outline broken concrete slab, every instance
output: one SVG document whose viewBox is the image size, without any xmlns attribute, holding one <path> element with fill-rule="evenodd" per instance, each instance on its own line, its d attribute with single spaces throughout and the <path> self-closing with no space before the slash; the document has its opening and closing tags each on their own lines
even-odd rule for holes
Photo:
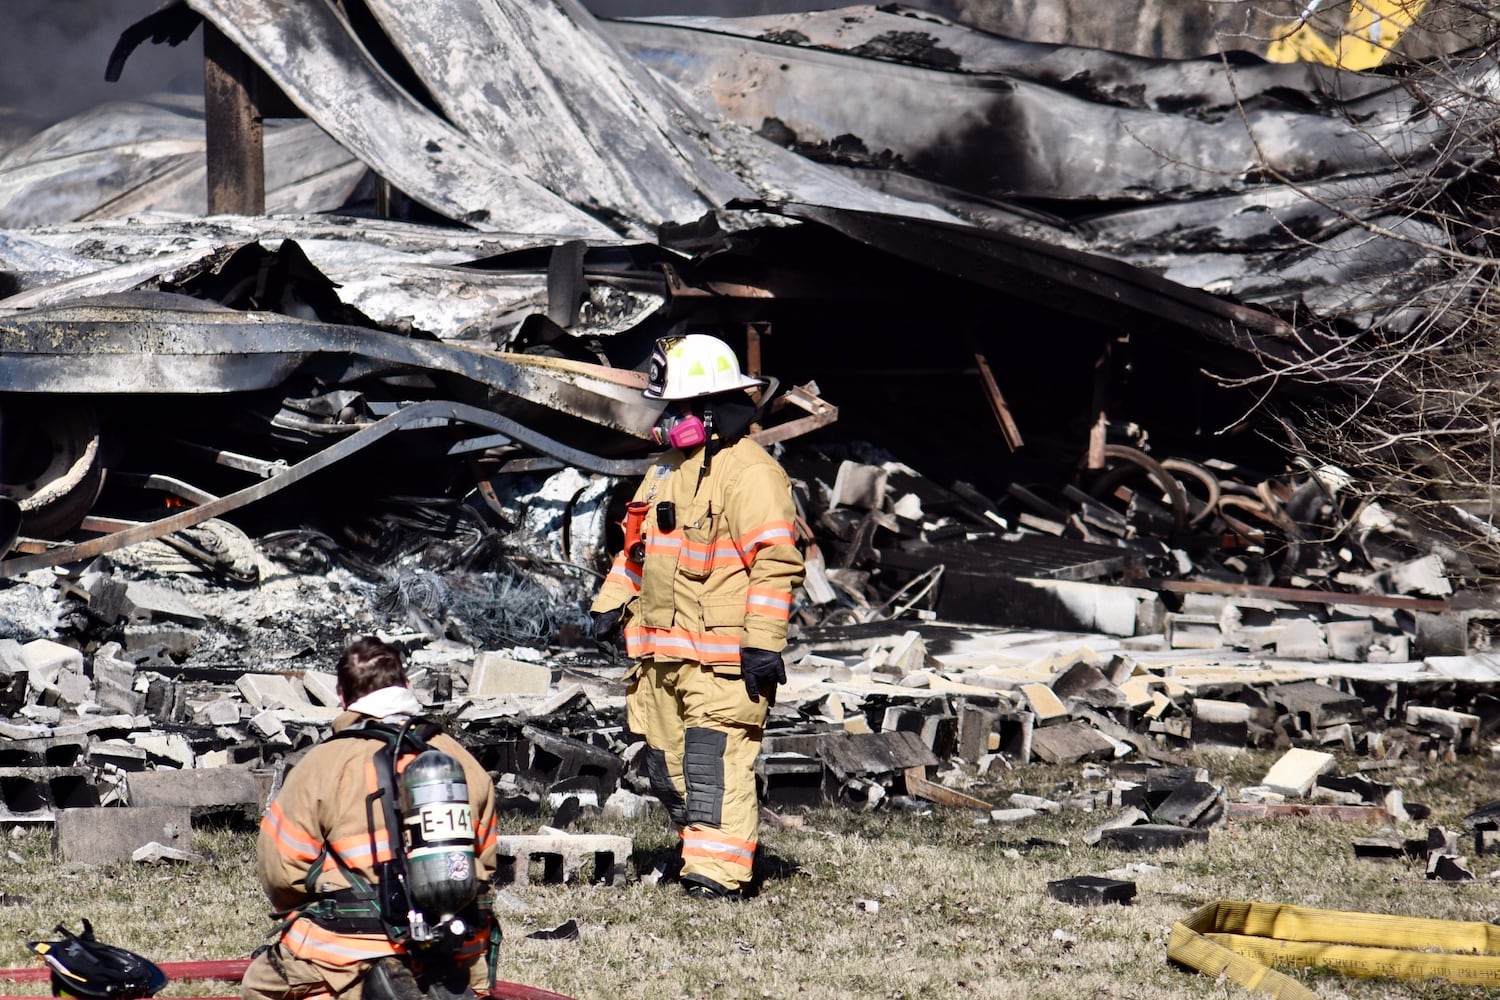
<svg viewBox="0 0 1500 1000">
<path fill-rule="evenodd" d="M 223 767 L 209 770 L 153 770 L 130 774 L 125 782 L 130 807 L 188 807 L 193 818 L 238 814 L 248 820 L 256 820 L 264 807 L 264 781 L 247 767 Z"/>
<path fill-rule="evenodd" d="M 1195 843 L 1206 843 L 1210 835 L 1206 829 L 1188 828 L 1159 824 L 1141 824 L 1125 827 L 1112 827 L 1101 831 L 1100 845 L 1122 850 L 1140 850 L 1151 851 L 1180 848 Z"/>
<path fill-rule="evenodd" d="M 238 678 L 235 685 L 251 707 L 260 710 L 283 708 L 296 708 L 309 704 L 299 686 L 293 684 L 292 679 L 283 674 L 245 673 Z"/>
<path fill-rule="evenodd" d="M 334 674 L 315 670 L 306 670 L 301 674 L 300 681 L 307 700 L 316 705 L 334 708 L 342 708 L 342 703 L 337 690 L 337 680 Z"/>
<path fill-rule="evenodd" d="M 905 731 L 865 734 L 836 733 L 827 735 L 818 742 L 818 753 L 839 780 L 903 773 L 910 767 L 936 766 L 939 760 L 917 734 Z"/>
<path fill-rule="evenodd" d="M 1136 894 L 1135 882 L 1092 876 L 1076 876 L 1066 879 L 1052 880 L 1047 883 L 1048 894 L 1053 899 L 1079 905 L 1102 905 L 1108 903 L 1128 904 Z"/>
<path fill-rule="evenodd" d="M 1091 760 L 1108 761 L 1117 755 L 1117 746 L 1093 727 L 1081 722 L 1069 721 L 1060 724 L 1033 729 L 1031 736 L 1031 751 L 1037 758 L 1051 764 L 1074 763 Z"/>
<path fill-rule="evenodd" d="M 193 625 L 202 624 L 208 617 L 182 593 L 161 585 L 135 580 L 126 584 L 125 603 L 131 621 L 139 623 L 162 622 L 177 622 Z"/>
<path fill-rule="evenodd" d="M 1223 819 L 1224 788 L 1206 782 L 1190 781 L 1177 785 L 1166 798 L 1151 810 L 1153 821 L 1180 826 L 1210 826 L 1215 818 Z"/>
<path fill-rule="evenodd" d="M 521 661 L 492 652 L 482 652 L 475 659 L 469 674 L 469 697 L 474 698 L 488 698 L 512 695 L 544 695 L 550 690 L 553 674 L 551 667 L 545 664 Z"/>
<path fill-rule="evenodd" d="M 1288 797 L 1305 798 L 1311 790 L 1318 776 L 1336 769 L 1336 759 L 1332 754 L 1300 748 L 1291 748 L 1274 763 L 1260 783 L 1264 786 Z"/>
<path fill-rule="evenodd" d="M 128 860 L 137 849 L 153 842 L 175 847 L 186 847 L 191 831 L 191 813 L 187 807 L 162 806 L 147 808 L 83 808 L 58 810 L 54 826 L 54 848 L 64 861 L 100 864 Z"/>
</svg>

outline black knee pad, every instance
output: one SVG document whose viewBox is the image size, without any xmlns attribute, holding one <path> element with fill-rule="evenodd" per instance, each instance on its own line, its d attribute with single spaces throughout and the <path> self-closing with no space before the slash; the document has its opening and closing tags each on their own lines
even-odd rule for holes
<svg viewBox="0 0 1500 1000">
<path fill-rule="evenodd" d="M 687 789 L 686 822 L 715 826 L 721 823 L 724 792 L 724 756 L 727 744 L 727 734 L 721 731 L 705 728 L 688 728 L 685 735 L 684 772 Z"/>
<path fill-rule="evenodd" d="M 671 821 L 680 827 L 687 823 L 683 800 L 677 791 L 668 774 L 664 751 L 647 747 L 646 754 L 647 775 L 651 789 L 667 810 Z"/>
</svg>

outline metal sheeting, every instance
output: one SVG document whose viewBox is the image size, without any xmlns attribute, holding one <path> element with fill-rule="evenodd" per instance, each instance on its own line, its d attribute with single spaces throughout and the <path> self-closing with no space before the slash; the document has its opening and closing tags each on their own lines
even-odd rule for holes
<svg viewBox="0 0 1500 1000">
<path fill-rule="evenodd" d="M 948 206 L 983 225 L 1141 266 L 1176 283 L 1289 314 L 1299 309 L 1363 326 L 1406 327 L 1416 316 L 1406 305 L 1413 283 L 1429 275 L 1421 244 L 1445 246 L 1450 238 L 1420 223 L 1384 221 L 1399 190 L 1417 181 L 1439 191 L 1444 181 L 1422 177 L 1441 149 L 1451 157 L 1465 140 L 1462 108 L 1430 114 L 1406 88 L 1387 77 L 1316 67 L 1214 59 L 1166 62 L 996 38 L 922 14 L 863 7 L 749 19 L 666 18 L 610 23 L 610 30 L 640 59 L 678 82 L 701 106 L 859 176 Z M 1427 87 L 1426 99 L 1461 105 L 1468 90 L 1485 93 L 1497 76 L 1494 64 L 1481 60 Z M 1025 216 L 1028 203 L 1049 214 Z M 1362 221 L 1395 235 L 1362 230 Z"/>
<path fill-rule="evenodd" d="M 34 229 L 25 236 L 0 230 L 0 269 L 10 273 L 21 290 L 0 301 L 0 313 L 133 290 L 159 277 L 169 277 L 225 246 L 254 242 L 270 244 L 293 237 L 312 263 L 338 286 L 338 297 L 377 323 L 391 327 L 406 322 L 443 340 L 462 339 L 503 348 L 528 314 L 547 312 L 547 276 L 543 268 L 524 274 L 455 266 L 537 245 L 536 238 L 482 237 L 474 232 L 378 220 L 329 217 L 224 217 L 210 219 L 140 218 Z M 611 289 L 612 310 L 586 310 L 573 329 L 578 334 L 608 334 L 630 328 L 662 305 L 662 298 L 643 291 Z"/>
<path fill-rule="evenodd" d="M 267 313 L 230 310 L 180 295 L 136 294 L 73 302 L 0 318 L 0 383 L 17 392 L 77 394 L 164 393 L 199 395 L 277 388 L 297 373 L 316 374 L 332 385 L 374 375 L 421 372 L 456 376 L 473 386 L 474 395 L 503 413 L 518 403 L 559 410 L 601 426 L 643 438 L 661 408 L 642 397 L 639 386 L 626 385 L 606 371 L 591 372 L 588 366 L 562 366 L 554 360 L 534 365 L 525 359 L 459 345 L 412 339 L 362 328 L 313 322 Z"/>
<path fill-rule="evenodd" d="M 327 0 L 180 0 L 210 21 L 261 66 L 294 103 L 355 156 L 408 195 L 439 214 L 478 229 L 563 237 L 652 236 L 660 223 L 688 224 L 740 197 L 786 198 L 847 208 L 957 221 L 941 207 L 882 193 L 804 159 L 743 129 L 704 121 L 677 94 L 616 47 L 583 8 L 568 0 L 523 5 L 487 0 L 445 0 L 439 5 L 370 4 L 387 26 L 389 39 L 446 119 L 407 92 L 381 67 Z"/>
<path fill-rule="evenodd" d="M 349 150 L 408 195 L 440 214 L 480 229 L 587 237 L 612 235 L 609 229 L 520 172 L 498 161 L 399 87 L 375 62 L 328 0 L 190 0 L 190 5 L 252 58 L 304 113 Z"/>
<path fill-rule="evenodd" d="M 491 0 L 431 0 L 418 4 L 394 0 L 370 0 L 370 9 L 451 122 L 498 163 L 528 177 L 568 201 L 605 217 L 626 219 L 638 227 L 693 219 L 751 190 L 743 182 L 707 158 L 672 118 L 673 107 L 629 60 L 621 60 L 605 38 L 587 29 L 592 20 L 580 7 L 566 2 L 496 3 Z"/>
<path fill-rule="evenodd" d="M 154 100 L 106 104 L 45 130 L 0 159 L 0 225 L 17 228 L 56 222 L 120 216 L 136 212 L 157 211 L 202 215 L 206 210 L 205 150 L 202 97 L 190 95 L 162 95 Z M 266 124 L 267 210 L 273 213 L 330 210 L 342 205 L 366 174 L 368 169 L 309 120 L 274 120 Z"/>
<path fill-rule="evenodd" d="M 635 48 L 628 40 L 632 26 L 674 26 L 779 44 L 822 49 L 870 59 L 882 59 L 969 74 L 1003 74 L 1046 85 L 1111 106 L 1186 112 L 1199 120 L 1235 114 L 1240 107 L 1254 107 L 1259 102 L 1280 103 L 1275 92 L 1304 94 L 1310 103 L 1328 106 L 1391 88 L 1389 77 L 1339 72 L 1314 63 L 1270 64 L 1241 53 L 1175 61 L 1146 58 L 1100 48 L 1042 44 L 986 33 L 927 12 L 904 8 L 852 6 L 835 10 L 746 17 L 662 16 L 603 21 L 608 31 Z"/>
<path fill-rule="evenodd" d="M 878 161 L 990 198 L 1041 198 L 1080 201 L 1153 201 L 1238 190 L 1257 184 L 1269 170 L 1295 183 L 1340 174 L 1391 170 L 1394 163 L 1420 159 L 1451 127 L 1445 122 L 1412 113 L 1412 103 L 1391 87 L 1343 108 L 1361 122 L 1357 126 L 1339 116 L 1260 106 L 1206 120 L 1195 115 L 1102 103 L 1009 73 L 975 73 L 908 65 L 859 55 L 662 25 L 620 22 L 611 29 L 645 63 L 674 80 L 710 109 L 746 127 L 781 136 L 796 148 L 813 148 L 831 160 Z M 1181 94 L 1184 105 L 1196 109 L 1202 98 L 1196 81 Z"/>
</svg>

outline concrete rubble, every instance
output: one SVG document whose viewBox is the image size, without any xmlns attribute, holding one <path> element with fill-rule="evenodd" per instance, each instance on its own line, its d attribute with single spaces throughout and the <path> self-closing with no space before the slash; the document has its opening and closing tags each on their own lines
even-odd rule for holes
<svg viewBox="0 0 1500 1000">
<path fill-rule="evenodd" d="M 832 801 L 854 809 L 959 807 L 1000 828 L 1068 808 L 1101 814 L 1088 840 L 1135 853 L 1202 842 L 1218 824 L 1239 818 L 1310 815 L 1391 823 L 1423 818 L 1389 776 L 1432 759 L 1497 751 L 1493 681 L 1500 663 L 1481 651 L 1455 656 L 1445 641 L 1430 655 L 1391 662 L 1376 649 L 1421 651 L 1435 632 L 1410 615 L 1351 604 L 1338 609 L 1231 595 L 1175 595 L 1107 582 L 1078 583 L 1097 592 L 1096 606 L 1117 598 L 1132 605 L 1131 626 L 1112 633 L 951 622 L 924 607 L 887 617 L 835 570 L 836 615 L 816 605 L 812 581 L 797 600 L 787 671 L 757 765 L 765 806 L 774 813 Z M 458 607 L 435 619 L 380 599 L 396 569 L 372 582 L 336 565 L 316 574 L 280 561 L 286 549 L 256 545 L 258 585 L 250 589 L 143 545 L 71 570 L 38 570 L 4 588 L 17 607 L 47 610 L 16 618 L 12 638 L 0 639 L 0 824 L 52 826 L 59 851 L 73 860 L 192 861 L 181 834 L 195 823 L 253 824 L 289 766 L 324 735 L 338 710 L 329 669 L 345 633 L 379 633 L 407 652 L 413 687 L 432 713 L 447 720 L 495 776 L 501 810 L 532 818 L 540 833 L 507 839 L 508 881 L 594 879 L 620 885 L 629 875 L 629 839 L 573 834 L 566 829 L 585 811 L 629 817 L 651 807 L 637 738 L 623 727 L 624 662 L 601 656 L 561 609 L 580 608 L 588 587 L 543 589 L 546 644 L 484 648 L 468 642 Z M 1276 765 L 1232 803 L 1207 771 L 1182 763 L 1191 748 L 1231 754 L 1247 747 L 1281 749 Z M 1018 794 L 997 803 L 994 789 L 1013 768 L 1032 762 L 1078 766 L 1100 788 L 1060 800 Z M 1434 879 L 1470 877 L 1452 835 L 1422 850 Z M 1411 846 L 1356 843 L 1356 857 L 1413 856 Z M 1332 656 L 1342 632 L 1356 632 L 1365 659 Z M 1476 813 L 1476 853 L 1483 854 L 1496 822 Z M 1175 620 L 1202 621 L 1191 642 L 1173 641 Z M 1336 774 L 1336 759 L 1360 758 L 1358 774 Z"/>
</svg>

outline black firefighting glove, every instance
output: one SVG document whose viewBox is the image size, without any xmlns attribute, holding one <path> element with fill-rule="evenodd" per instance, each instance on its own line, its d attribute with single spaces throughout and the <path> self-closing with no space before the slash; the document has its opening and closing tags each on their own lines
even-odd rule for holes
<svg viewBox="0 0 1500 1000">
<path fill-rule="evenodd" d="M 749 698 L 755 702 L 763 693 L 769 706 L 774 706 L 777 686 L 786 682 L 787 678 L 781 653 L 752 648 L 741 649 L 742 675 Z"/>
<path fill-rule="evenodd" d="M 593 623 L 593 636 L 599 649 L 612 659 L 619 657 L 622 636 L 622 627 L 623 607 L 602 611 L 591 612 Z"/>
</svg>

